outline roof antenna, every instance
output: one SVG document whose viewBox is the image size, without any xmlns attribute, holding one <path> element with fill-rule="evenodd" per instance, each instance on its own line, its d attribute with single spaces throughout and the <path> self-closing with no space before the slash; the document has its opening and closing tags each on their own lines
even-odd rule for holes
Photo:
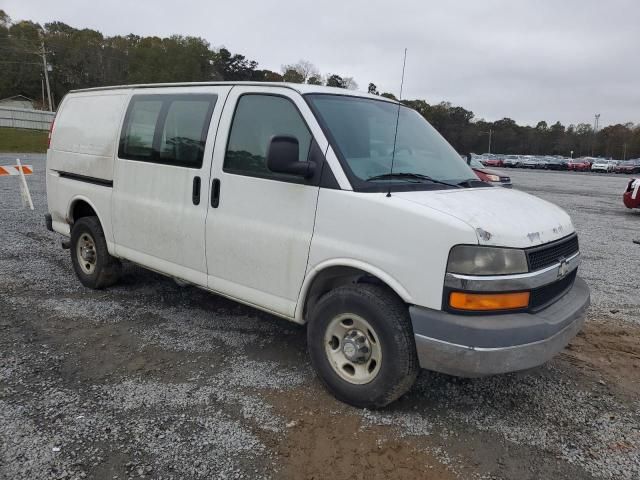
<svg viewBox="0 0 640 480">
<path fill-rule="evenodd" d="M 399 118 L 400 111 L 404 79 L 407 51 L 407 47 L 404 50 L 404 55 L 401 81 L 400 92 L 399 96 L 395 128 L 394 139 L 392 154 L 390 173 L 390 177 L 392 176 L 395 157 L 397 138 Z M 389 186 L 388 191 L 386 196 L 391 198 L 391 182 L 389 182 Z"/>
</svg>

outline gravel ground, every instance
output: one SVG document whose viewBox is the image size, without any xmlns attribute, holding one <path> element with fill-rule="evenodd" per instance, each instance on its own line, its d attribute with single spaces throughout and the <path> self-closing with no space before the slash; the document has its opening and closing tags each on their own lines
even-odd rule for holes
<svg viewBox="0 0 640 480">
<path fill-rule="evenodd" d="M 640 236 L 640 212 L 626 211 L 620 198 L 627 177 L 509 170 L 516 186 L 567 208 L 579 232 L 583 257 L 582 274 L 592 288 L 593 307 L 586 327 L 569 348 L 546 366 L 527 372 L 469 381 L 423 371 L 411 393 L 383 411 L 362 411 L 345 406 L 326 394 L 312 372 L 306 353 L 304 328 L 194 288 L 183 288 L 160 276 L 127 264 L 121 284 L 100 293 L 84 289 L 74 277 L 68 252 L 59 248 L 59 238 L 43 228 L 46 208 L 42 155 L 21 156 L 37 170 L 29 180 L 36 211 L 22 210 L 16 179 L 0 179 L 0 478 L 296 478 L 406 478 L 435 479 L 497 478 L 640 479 L 640 361 L 640 300 L 633 277 L 640 263 L 640 247 L 630 241 Z M 0 155 L 0 164 L 13 162 L 14 156 Z"/>
</svg>

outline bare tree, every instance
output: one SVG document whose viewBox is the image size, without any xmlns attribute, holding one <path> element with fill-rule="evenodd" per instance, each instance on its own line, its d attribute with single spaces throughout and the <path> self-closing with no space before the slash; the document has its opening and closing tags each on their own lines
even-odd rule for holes
<svg viewBox="0 0 640 480">
<path fill-rule="evenodd" d="M 344 87 L 345 88 L 351 90 L 355 90 L 359 87 L 358 86 L 357 82 L 355 81 L 353 77 L 343 77 Z"/>
<path fill-rule="evenodd" d="M 311 78 L 320 78 L 320 73 L 316 66 L 307 60 L 301 59 L 297 63 L 288 65 L 282 65 L 282 72 L 284 73 L 290 71 L 294 71 L 298 73 L 302 79 L 301 83 L 305 83 Z"/>
</svg>

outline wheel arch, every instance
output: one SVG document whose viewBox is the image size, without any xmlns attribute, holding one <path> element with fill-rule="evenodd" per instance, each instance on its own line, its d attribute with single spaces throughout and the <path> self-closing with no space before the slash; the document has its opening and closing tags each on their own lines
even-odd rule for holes
<svg viewBox="0 0 640 480">
<path fill-rule="evenodd" d="M 295 311 L 295 321 L 302 324 L 306 323 L 306 315 L 309 309 L 313 307 L 320 297 L 329 291 L 343 285 L 356 282 L 371 283 L 376 283 L 387 287 L 406 303 L 412 303 L 411 296 L 401 283 L 386 272 L 367 263 L 351 259 L 334 259 L 323 262 L 309 271 L 303 283 Z"/>
<path fill-rule="evenodd" d="M 106 236 L 109 229 L 106 226 L 102 214 L 96 206 L 89 198 L 84 195 L 76 195 L 70 200 L 65 219 L 68 225 L 72 227 L 75 221 L 76 221 L 80 218 L 87 216 L 96 216 Z M 107 244 L 110 245 L 110 240 L 107 236 Z"/>
<path fill-rule="evenodd" d="M 69 225 L 73 225 L 78 219 L 87 216 L 97 216 L 102 225 L 102 220 L 95 205 L 86 197 L 82 195 L 78 195 L 73 197 L 69 203 L 69 206 L 67 211 L 66 220 Z"/>
</svg>

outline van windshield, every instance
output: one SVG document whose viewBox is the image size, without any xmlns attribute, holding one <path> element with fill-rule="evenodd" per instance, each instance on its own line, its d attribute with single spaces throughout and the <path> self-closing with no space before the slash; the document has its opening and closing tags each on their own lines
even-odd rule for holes
<svg viewBox="0 0 640 480">
<path fill-rule="evenodd" d="M 377 190 L 377 188 L 410 184 L 422 184 L 434 188 L 450 188 L 476 178 L 471 169 L 449 144 L 422 116 L 412 109 L 402 106 L 399 113 L 397 137 L 393 167 L 393 175 L 390 175 L 398 110 L 397 104 L 379 100 L 339 95 L 310 94 L 306 96 L 319 119 L 329 131 L 334 147 L 346 166 L 347 173 L 355 187 L 361 190 Z"/>
</svg>

